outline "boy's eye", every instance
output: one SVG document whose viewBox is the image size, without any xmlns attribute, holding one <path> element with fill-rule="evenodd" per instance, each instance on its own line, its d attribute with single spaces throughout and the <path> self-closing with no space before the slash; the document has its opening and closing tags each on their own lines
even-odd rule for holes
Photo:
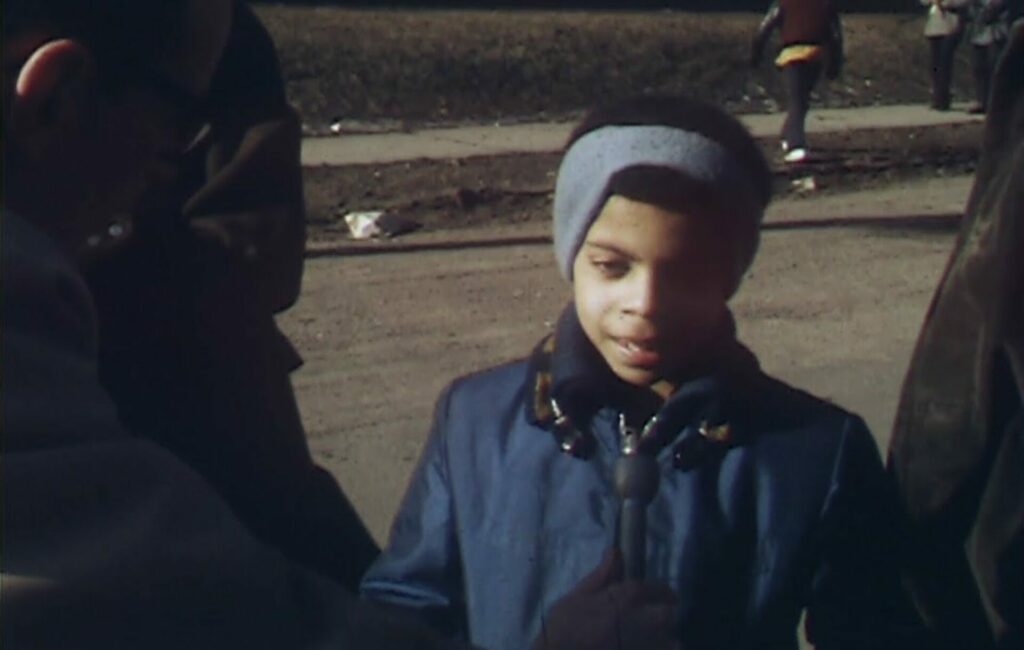
<svg viewBox="0 0 1024 650">
<path fill-rule="evenodd" d="M 619 259 L 597 258 L 591 258 L 591 264 L 604 276 L 610 278 L 616 278 L 624 276 L 629 271 L 629 262 Z"/>
</svg>

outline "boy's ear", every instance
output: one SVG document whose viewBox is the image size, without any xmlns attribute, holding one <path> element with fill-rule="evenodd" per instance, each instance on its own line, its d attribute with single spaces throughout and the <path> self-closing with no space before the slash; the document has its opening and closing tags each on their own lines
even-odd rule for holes
<svg viewBox="0 0 1024 650">
<path fill-rule="evenodd" d="M 59 39 L 43 43 L 30 54 L 18 72 L 11 101 L 10 120 L 5 137 L 15 140 L 23 153 L 33 158 L 60 145 L 62 140 L 73 135 L 90 119 L 96 108 L 95 103 L 98 96 L 96 62 L 91 50 L 79 42 L 69 39 Z"/>
</svg>

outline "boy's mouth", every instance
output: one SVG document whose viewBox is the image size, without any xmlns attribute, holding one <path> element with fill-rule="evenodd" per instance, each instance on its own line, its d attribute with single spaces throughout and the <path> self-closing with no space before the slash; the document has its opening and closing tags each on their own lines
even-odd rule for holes
<svg viewBox="0 0 1024 650">
<path fill-rule="evenodd" d="M 657 365 L 661 359 L 661 354 L 658 348 L 656 339 L 651 338 L 647 339 L 612 338 L 619 356 L 626 365 L 637 367 L 652 367 Z"/>
</svg>

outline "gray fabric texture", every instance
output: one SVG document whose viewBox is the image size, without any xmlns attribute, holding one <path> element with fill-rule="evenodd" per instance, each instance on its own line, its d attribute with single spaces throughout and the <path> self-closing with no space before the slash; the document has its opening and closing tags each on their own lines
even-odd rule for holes
<svg viewBox="0 0 1024 650">
<path fill-rule="evenodd" d="M 642 125 L 638 126 L 607 126 L 586 134 L 570 146 L 561 163 L 556 184 L 553 213 L 553 235 L 555 254 L 559 270 L 566 279 L 571 280 L 573 263 L 592 222 L 596 219 L 609 195 L 609 184 L 616 173 L 636 166 L 655 166 L 677 171 L 727 198 L 746 214 L 753 216 L 753 223 L 760 224 L 765 206 L 758 200 L 739 162 L 724 147 L 701 134 L 667 126 Z M 750 265 L 756 248 L 745 246 L 738 256 L 740 274 Z"/>
</svg>

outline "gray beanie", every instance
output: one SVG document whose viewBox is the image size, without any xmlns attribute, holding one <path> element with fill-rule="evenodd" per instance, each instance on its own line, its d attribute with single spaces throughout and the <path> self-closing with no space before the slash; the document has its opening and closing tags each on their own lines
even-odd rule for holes
<svg viewBox="0 0 1024 650">
<path fill-rule="evenodd" d="M 736 283 L 750 265 L 757 247 L 757 232 L 765 207 L 764 201 L 758 198 L 742 166 L 726 148 L 702 134 L 673 127 L 656 125 L 606 126 L 583 135 L 570 146 L 560 165 L 555 190 L 553 214 L 553 236 L 556 259 L 560 271 L 566 279 L 571 280 L 573 264 L 587 232 L 608 199 L 610 182 L 615 174 L 628 168 L 639 166 L 655 166 L 676 171 L 711 189 L 728 200 L 750 218 L 755 231 L 750 242 L 738 242 Z"/>
</svg>

